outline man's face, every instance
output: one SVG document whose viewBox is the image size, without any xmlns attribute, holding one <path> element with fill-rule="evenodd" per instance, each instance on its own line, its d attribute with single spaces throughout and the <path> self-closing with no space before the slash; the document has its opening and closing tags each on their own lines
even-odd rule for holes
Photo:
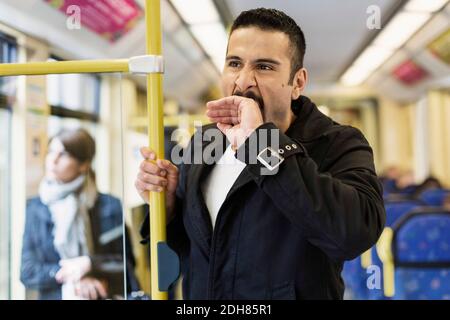
<svg viewBox="0 0 450 320">
<path fill-rule="evenodd" d="M 222 76 L 222 89 L 225 96 L 240 95 L 252 98 L 259 103 L 265 122 L 272 122 L 280 128 L 286 130 L 292 120 L 291 101 L 299 97 L 306 81 L 306 70 L 299 71 L 294 78 L 293 83 L 289 84 L 291 69 L 291 51 L 289 37 L 281 31 L 264 31 L 255 27 L 246 27 L 234 30 L 229 39 L 227 56 Z"/>
</svg>

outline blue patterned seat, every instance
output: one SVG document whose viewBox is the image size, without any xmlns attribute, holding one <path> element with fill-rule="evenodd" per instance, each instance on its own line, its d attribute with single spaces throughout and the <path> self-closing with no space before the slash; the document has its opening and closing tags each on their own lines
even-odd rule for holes
<svg viewBox="0 0 450 320">
<path fill-rule="evenodd" d="M 418 201 L 414 200 L 406 200 L 404 201 L 387 202 L 385 205 L 386 215 L 386 222 L 385 227 L 390 227 L 403 216 L 415 210 L 420 207 L 422 203 Z M 373 300 L 381 300 L 385 298 L 383 291 L 383 284 L 380 290 L 375 289 L 369 290 L 368 295 L 368 299 Z M 376 265 L 382 269 L 383 268 L 381 259 L 378 255 L 377 251 L 374 247 L 371 252 L 372 260 L 372 265 Z"/>
<path fill-rule="evenodd" d="M 446 189 L 430 189 L 432 190 L 427 190 L 421 193 L 419 197 L 421 201 L 422 201 L 426 204 L 432 206 L 440 206 L 443 204 L 444 198 L 448 195 L 450 195 L 450 190 Z"/>
<path fill-rule="evenodd" d="M 350 261 L 346 261 L 343 268 L 342 275 L 345 285 L 345 293 L 344 298 L 350 300 L 364 300 L 368 299 L 368 291 L 366 283 L 367 276 L 366 271 L 361 264 L 361 257 L 358 257 Z"/>
<path fill-rule="evenodd" d="M 385 227 L 390 227 L 404 215 L 421 206 L 422 202 L 415 200 L 408 200 L 410 201 L 392 202 L 385 202 L 386 218 L 386 222 Z"/>
<path fill-rule="evenodd" d="M 383 288 L 377 289 L 376 288 L 368 289 L 367 282 L 369 275 L 366 270 L 362 265 L 360 256 L 355 259 L 344 263 L 344 268 L 342 274 L 346 288 L 346 298 L 357 300 L 364 300 L 368 299 L 373 300 L 377 300 L 384 299 Z M 421 206 L 422 202 L 402 196 L 391 197 L 391 201 L 387 201 L 385 205 L 386 213 L 387 217 L 386 222 L 386 226 L 392 226 L 392 224 L 404 215 L 413 210 Z M 378 266 L 382 271 L 382 263 L 377 254 L 375 247 L 370 249 L 371 261 L 372 259 L 371 265 Z"/>
<path fill-rule="evenodd" d="M 394 226 L 394 234 L 392 244 L 392 251 L 394 260 L 395 272 L 395 293 L 393 299 L 443 299 L 450 300 L 450 213 L 439 209 L 428 209 L 421 212 L 415 212 L 407 215 L 397 222 Z"/>
</svg>

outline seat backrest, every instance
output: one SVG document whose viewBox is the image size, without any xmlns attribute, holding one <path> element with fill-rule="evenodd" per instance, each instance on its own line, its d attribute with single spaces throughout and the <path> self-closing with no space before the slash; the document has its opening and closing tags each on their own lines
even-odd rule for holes
<svg viewBox="0 0 450 320">
<path fill-rule="evenodd" d="M 397 193 L 390 193 L 388 194 L 384 194 L 383 199 L 385 203 L 398 202 L 402 202 L 419 201 L 412 196 L 412 195 Z"/>
<path fill-rule="evenodd" d="M 428 266 L 432 264 L 440 265 L 450 263 L 450 212 L 440 208 L 421 208 L 420 210 L 416 210 L 406 215 L 394 224 L 393 228 L 394 232 L 393 243 L 393 247 L 394 263 L 402 265 L 409 264 L 424 263 Z"/>
<path fill-rule="evenodd" d="M 368 291 L 366 283 L 367 277 L 366 269 L 363 268 L 361 262 L 361 258 L 360 256 L 350 261 L 345 261 L 343 267 L 342 274 L 341 274 L 345 284 L 345 290 L 344 299 L 355 300 L 364 300 L 368 299 Z"/>
<path fill-rule="evenodd" d="M 385 202 L 386 218 L 386 227 L 390 227 L 404 215 L 421 206 L 422 202 L 415 200 L 409 200 L 405 201 Z"/>
<path fill-rule="evenodd" d="M 421 207 L 424 204 L 419 200 L 413 199 L 408 196 L 396 194 L 392 194 L 389 198 L 385 199 L 386 221 L 385 227 L 390 227 L 403 216 L 416 209 Z M 369 300 L 376 300 L 385 299 L 383 288 L 383 282 L 382 285 L 382 289 L 378 290 L 373 289 L 369 291 L 367 295 Z M 371 258 L 371 265 L 376 266 L 383 268 L 383 264 L 378 254 L 376 247 L 375 247 L 370 250 Z"/>
<path fill-rule="evenodd" d="M 443 205 L 444 198 L 448 195 L 450 195 L 450 190 L 446 189 L 431 189 L 425 191 L 420 194 L 419 199 L 425 203 L 426 204 L 432 206 L 439 206 Z"/>
<path fill-rule="evenodd" d="M 393 225 L 394 234 L 392 244 L 392 251 L 395 268 L 395 292 L 394 299 L 450 299 L 450 212 L 444 210 L 439 208 L 426 208 L 428 209 L 417 210 L 404 216 Z"/>
</svg>

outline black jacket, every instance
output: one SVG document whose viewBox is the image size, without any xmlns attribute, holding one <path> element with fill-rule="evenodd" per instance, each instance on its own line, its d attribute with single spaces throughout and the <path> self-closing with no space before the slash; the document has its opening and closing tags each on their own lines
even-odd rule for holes
<svg viewBox="0 0 450 320">
<path fill-rule="evenodd" d="M 385 221 L 385 213 L 382 198 L 382 189 L 375 172 L 372 150 L 360 131 L 352 127 L 339 125 L 321 113 L 308 98 L 302 97 L 292 103 L 292 109 L 297 117 L 285 134 L 280 133 L 279 144 L 284 159 L 275 175 L 261 175 L 261 163 L 255 163 L 247 140 L 238 152 L 244 151 L 246 161 L 254 163 L 245 168 L 232 187 L 218 214 L 214 232 L 200 186 L 214 166 L 203 164 L 182 165 L 180 169 L 176 216 L 168 226 L 168 242 L 180 255 L 184 269 L 183 294 L 185 299 L 342 299 L 344 288 L 341 273 L 344 260 L 353 259 L 375 244 L 382 231 Z M 277 129 L 273 123 L 266 123 L 253 132 L 256 137 L 264 129 Z M 148 238 L 148 218 L 141 229 L 142 235 Z M 191 141 L 189 153 L 196 148 Z M 202 147 L 211 144 L 207 140 Z"/>
</svg>

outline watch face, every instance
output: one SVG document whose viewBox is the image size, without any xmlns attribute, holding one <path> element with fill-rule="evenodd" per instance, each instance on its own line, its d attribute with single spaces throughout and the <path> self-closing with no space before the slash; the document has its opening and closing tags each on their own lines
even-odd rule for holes
<svg viewBox="0 0 450 320">
<path fill-rule="evenodd" d="M 279 155 L 278 152 L 273 149 L 269 147 L 261 151 L 257 157 L 260 162 L 266 167 L 270 170 L 273 170 L 279 166 L 284 160 L 284 158 Z"/>
</svg>

